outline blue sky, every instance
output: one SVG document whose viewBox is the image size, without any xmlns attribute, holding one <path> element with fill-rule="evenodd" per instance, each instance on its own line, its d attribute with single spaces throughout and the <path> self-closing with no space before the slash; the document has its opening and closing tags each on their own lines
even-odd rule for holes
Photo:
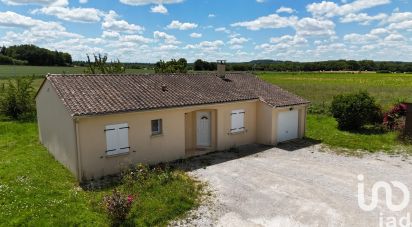
<svg viewBox="0 0 412 227">
<path fill-rule="evenodd" d="M 408 0 L 339 0 L 335 1 L 303 0 L 288 1 L 282 0 L 73 0 L 0 0 L 0 45 L 33 44 L 46 48 L 69 52 L 75 60 L 85 60 L 86 54 L 97 53 L 108 54 L 111 59 L 119 59 L 124 62 L 154 62 L 174 58 L 185 57 L 190 62 L 199 58 L 210 61 L 225 59 L 231 62 L 267 59 L 302 61 L 311 61 L 336 59 L 412 61 L 412 3 Z"/>
</svg>

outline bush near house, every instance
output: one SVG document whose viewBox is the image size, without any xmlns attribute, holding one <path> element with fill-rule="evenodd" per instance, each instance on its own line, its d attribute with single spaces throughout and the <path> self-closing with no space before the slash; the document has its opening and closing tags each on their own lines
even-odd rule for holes
<svg viewBox="0 0 412 227">
<path fill-rule="evenodd" d="M 390 130 L 398 130 L 400 131 L 404 129 L 405 125 L 405 121 L 404 117 L 406 116 L 407 110 L 407 105 L 403 103 L 398 103 L 388 112 L 384 114 L 383 124 Z"/>
<path fill-rule="evenodd" d="M 381 123 L 382 116 L 381 112 L 381 108 L 377 105 L 374 98 L 370 96 L 367 92 L 357 92 L 359 93 L 345 94 L 334 96 L 331 107 L 332 116 L 336 119 L 338 123 L 338 127 L 343 130 L 356 130 L 360 129 L 363 125 L 370 124 Z"/>
</svg>

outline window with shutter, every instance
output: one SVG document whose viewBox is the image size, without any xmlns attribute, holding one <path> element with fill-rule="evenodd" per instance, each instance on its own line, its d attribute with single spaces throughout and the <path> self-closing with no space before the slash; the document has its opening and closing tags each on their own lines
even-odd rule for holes
<svg viewBox="0 0 412 227">
<path fill-rule="evenodd" d="M 244 117 L 245 111 L 243 110 L 233 110 L 231 113 L 231 132 L 233 133 L 237 132 L 241 132 L 245 130 L 244 123 Z"/>
<path fill-rule="evenodd" d="M 106 154 L 109 155 L 113 155 L 125 153 L 129 152 L 130 149 L 128 141 L 128 132 L 129 128 L 127 123 L 123 124 L 111 125 L 109 125 L 105 127 L 106 139 L 107 148 L 106 149 Z"/>
</svg>

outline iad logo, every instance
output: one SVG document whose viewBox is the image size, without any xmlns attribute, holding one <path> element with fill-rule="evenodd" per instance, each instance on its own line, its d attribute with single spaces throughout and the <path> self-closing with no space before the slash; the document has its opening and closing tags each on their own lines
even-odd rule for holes
<svg viewBox="0 0 412 227">
<path fill-rule="evenodd" d="M 365 211 L 371 211 L 377 208 L 379 200 L 379 191 L 382 190 L 385 192 L 386 204 L 389 209 L 394 212 L 402 211 L 409 205 L 410 199 L 410 193 L 406 185 L 398 181 L 391 181 L 389 185 L 389 183 L 383 181 L 379 181 L 374 184 L 372 188 L 372 193 L 371 200 L 370 204 L 366 204 L 365 199 L 365 194 L 364 175 L 358 175 L 358 204 L 361 209 Z M 399 204 L 394 204 L 392 199 L 393 195 L 392 186 L 397 188 L 401 190 L 403 194 L 403 201 Z"/>
</svg>

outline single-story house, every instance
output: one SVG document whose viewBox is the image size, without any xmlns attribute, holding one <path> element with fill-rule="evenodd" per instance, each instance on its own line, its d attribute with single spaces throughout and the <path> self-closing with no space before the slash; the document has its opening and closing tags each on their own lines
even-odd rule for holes
<svg viewBox="0 0 412 227">
<path fill-rule="evenodd" d="M 256 143 L 274 145 L 280 142 L 303 137 L 305 131 L 306 113 L 309 102 L 272 84 L 267 83 L 253 75 L 246 73 L 201 73 L 195 74 L 114 75 L 47 75 L 36 96 L 37 113 L 40 141 L 58 161 L 62 163 L 81 181 L 117 173 L 123 168 L 136 163 L 152 164 L 170 161 L 213 151 L 224 150 L 240 145 Z"/>
</svg>

